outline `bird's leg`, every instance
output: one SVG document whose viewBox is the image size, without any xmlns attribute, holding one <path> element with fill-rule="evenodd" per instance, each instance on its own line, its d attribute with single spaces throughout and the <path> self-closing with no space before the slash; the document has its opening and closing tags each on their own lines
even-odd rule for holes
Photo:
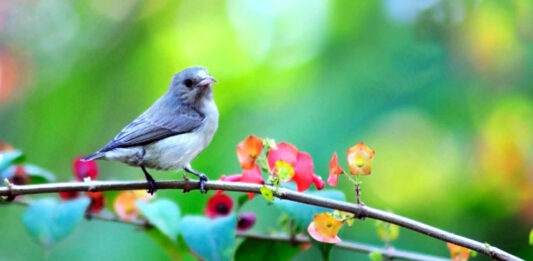
<svg viewBox="0 0 533 261">
<path fill-rule="evenodd" d="M 147 192 L 152 195 L 157 191 L 155 180 L 153 178 L 147 171 L 143 165 L 142 165 L 140 166 L 144 174 L 146 179 L 150 186 L 150 187 Z"/>
<path fill-rule="evenodd" d="M 199 177 L 200 181 L 200 189 L 201 193 L 205 194 L 207 191 L 205 188 L 205 183 L 208 179 L 206 175 L 205 174 L 200 172 L 193 169 L 190 164 L 187 164 L 184 168 L 184 170 Z"/>
</svg>

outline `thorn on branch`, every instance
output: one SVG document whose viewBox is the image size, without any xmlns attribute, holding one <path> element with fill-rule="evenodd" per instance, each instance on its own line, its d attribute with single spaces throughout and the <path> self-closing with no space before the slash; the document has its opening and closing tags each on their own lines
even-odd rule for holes
<svg viewBox="0 0 533 261">
<path fill-rule="evenodd" d="M 13 187 L 14 185 L 10 182 L 8 178 L 5 178 L 4 181 L 5 184 L 8 189 L 8 193 L 9 193 L 5 199 L 6 202 L 10 202 L 14 200 L 16 196 L 14 195 L 13 191 Z"/>
</svg>

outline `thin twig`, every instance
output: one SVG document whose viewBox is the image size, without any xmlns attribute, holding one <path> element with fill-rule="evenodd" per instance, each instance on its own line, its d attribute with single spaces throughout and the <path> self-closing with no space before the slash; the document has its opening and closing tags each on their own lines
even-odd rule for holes
<svg viewBox="0 0 533 261">
<path fill-rule="evenodd" d="M 434 238 L 468 248 L 490 257 L 496 260 L 523 260 L 500 249 L 465 237 L 454 234 L 402 216 L 381 210 L 364 205 L 359 205 L 346 202 L 319 197 L 282 188 L 280 188 L 278 192 L 274 192 L 274 196 L 282 199 L 349 212 L 355 215 L 359 218 L 365 217 L 380 220 L 398 225 L 405 228 L 413 230 Z M 9 188 L 5 187 L 0 187 L 0 196 L 13 196 L 29 194 L 51 193 L 63 191 L 99 191 L 122 190 L 132 190 L 149 189 L 149 184 L 145 181 L 94 181 L 88 182 L 53 183 L 36 185 L 14 185 Z M 211 190 L 219 190 L 260 193 L 261 185 L 237 182 L 236 183 L 219 181 L 209 181 L 205 183 L 205 188 Z M 195 180 L 189 180 L 187 181 L 158 181 L 156 184 L 158 189 L 173 189 L 194 190 L 199 189 L 199 182 Z M 275 191 L 274 187 L 270 187 L 271 191 Z"/>
<path fill-rule="evenodd" d="M 367 254 L 374 252 L 378 252 L 382 254 L 384 258 L 391 259 L 416 260 L 429 261 L 449 261 L 449 258 L 446 258 L 423 254 L 407 251 L 397 250 L 391 247 L 387 248 L 382 248 L 370 245 L 346 241 L 344 241 L 333 245 L 338 248 Z M 265 234 L 254 232 L 241 232 L 237 231 L 235 236 L 246 238 L 265 240 L 285 242 L 293 246 L 297 246 L 299 244 L 313 243 L 307 236 L 300 234 L 289 235 L 285 234 Z M 86 216 L 89 219 L 99 220 L 112 222 L 116 222 L 138 226 L 144 229 L 152 228 L 151 224 L 147 221 L 143 219 L 135 219 L 127 221 L 121 220 L 118 216 L 107 213 L 87 213 Z"/>
</svg>

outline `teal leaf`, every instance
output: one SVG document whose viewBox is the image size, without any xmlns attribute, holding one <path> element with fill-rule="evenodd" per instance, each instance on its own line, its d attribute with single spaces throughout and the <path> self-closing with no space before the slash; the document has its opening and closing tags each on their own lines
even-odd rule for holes
<svg viewBox="0 0 533 261">
<path fill-rule="evenodd" d="M 43 169 L 34 165 L 28 164 L 23 165 L 12 165 L 8 167 L 0 173 L 0 176 L 2 180 L 6 178 L 10 178 L 14 176 L 18 166 L 22 167 L 25 173 L 30 177 L 29 182 L 31 184 L 39 184 L 51 182 L 55 180 L 54 175 L 50 172 Z"/>
<path fill-rule="evenodd" d="M 163 199 L 147 203 L 141 201 L 137 201 L 136 204 L 142 214 L 142 215 L 146 217 L 150 224 L 154 225 L 154 226 L 171 240 L 176 243 L 180 229 L 180 210 L 178 206 L 173 202 L 169 200 Z"/>
<path fill-rule="evenodd" d="M 286 242 L 281 242 L 268 240 L 264 240 L 252 239 L 248 238 L 243 241 L 239 246 L 236 251 L 235 256 L 235 261 L 244 261 L 248 260 L 261 261 L 286 261 L 291 260 L 293 256 L 297 254 L 300 250 L 300 246 L 292 246 Z"/>
<path fill-rule="evenodd" d="M 84 217 L 84 214 L 91 201 L 86 197 L 60 203 L 56 200 L 51 198 L 46 198 L 35 201 L 27 209 L 23 216 L 23 221 L 31 236 L 40 244 L 47 249 L 48 249 L 71 233 Z"/>
<path fill-rule="evenodd" d="M 273 204 L 289 215 L 289 217 L 295 221 L 295 225 L 302 231 L 305 231 L 312 220 L 314 215 L 323 212 L 327 212 L 331 211 L 331 209 L 309 205 L 301 203 L 286 200 L 282 200 L 276 199 Z M 336 200 L 345 201 L 344 193 L 336 190 L 325 190 L 321 191 L 306 192 L 305 194 Z"/>
<path fill-rule="evenodd" d="M 201 216 L 185 216 L 181 221 L 182 236 L 189 247 L 202 258 L 209 261 L 218 261 L 231 260 L 235 243 L 236 217 L 234 213 L 228 216 L 215 219 L 211 219 Z"/>
<path fill-rule="evenodd" d="M 13 164 L 17 164 L 21 163 L 25 160 L 25 156 L 22 152 L 18 150 L 2 152 L 0 152 L 0 172 L 2 172 L 6 169 Z M 3 176 L 2 179 L 4 178 Z"/>
</svg>

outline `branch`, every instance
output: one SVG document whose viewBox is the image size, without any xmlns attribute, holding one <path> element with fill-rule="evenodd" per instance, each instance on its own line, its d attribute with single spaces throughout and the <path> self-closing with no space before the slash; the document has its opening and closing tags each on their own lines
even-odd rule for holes
<svg viewBox="0 0 533 261">
<path fill-rule="evenodd" d="M 431 237 L 465 247 L 476 251 L 497 260 L 509 260 L 516 261 L 523 260 L 495 247 L 427 225 L 423 223 L 388 212 L 370 207 L 365 205 L 358 205 L 346 202 L 334 200 L 318 197 L 281 188 L 276 193 L 274 188 L 269 187 L 274 192 L 274 196 L 279 198 L 307 204 L 345 211 L 353 214 L 359 218 L 371 218 L 395 224 L 408 229 L 413 230 Z M 88 182 L 53 183 L 37 185 L 13 185 L 0 188 L 0 196 L 14 197 L 20 195 L 30 194 L 53 193 L 63 191 L 99 191 L 122 190 L 132 190 L 149 189 L 149 184 L 145 181 L 93 181 Z M 261 185 L 244 183 L 237 183 L 217 181 L 209 181 L 205 183 L 205 189 L 260 193 Z M 199 182 L 194 180 L 185 180 L 181 181 L 157 181 L 157 189 L 182 189 L 185 191 L 199 189 Z"/>
<path fill-rule="evenodd" d="M 417 253 L 408 251 L 397 250 L 393 248 L 382 248 L 370 245 L 352 242 L 343 241 L 334 245 L 335 247 L 367 254 L 374 252 L 378 252 L 382 254 L 385 259 L 421 260 L 428 261 L 449 261 L 449 258 L 445 258 Z M 251 232 L 237 232 L 236 235 L 238 237 L 282 242 L 303 244 L 304 243 L 314 243 L 306 236 L 301 234 L 297 235 L 293 238 L 286 234 L 266 234 Z M 143 219 L 134 219 L 130 221 L 123 221 L 118 216 L 108 213 L 91 214 L 86 214 L 87 219 L 101 220 L 103 221 L 123 223 L 132 225 L 147 229 L 152 228 L 151 224 L 147 221 Z"/>
</svg>

